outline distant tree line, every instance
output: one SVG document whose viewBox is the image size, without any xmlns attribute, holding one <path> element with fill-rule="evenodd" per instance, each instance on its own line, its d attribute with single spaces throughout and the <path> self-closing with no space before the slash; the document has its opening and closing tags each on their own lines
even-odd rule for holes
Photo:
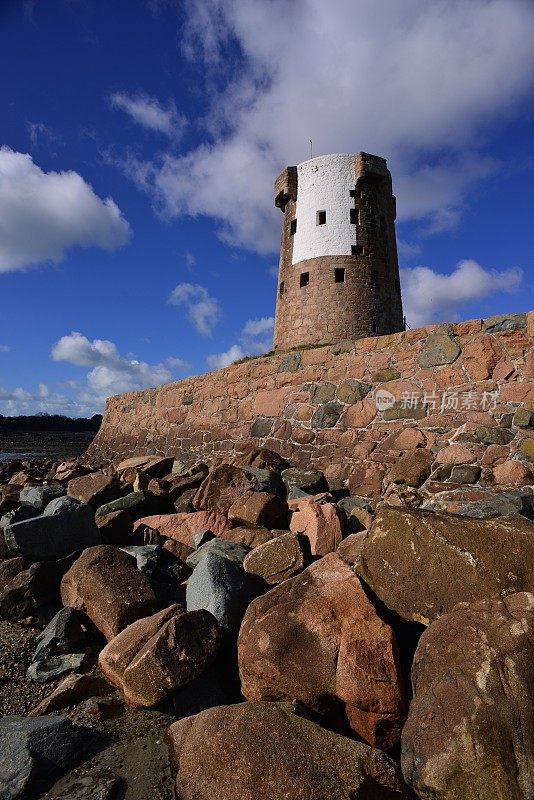
<svg viewBox="0 0 534 800">
<path fill-rule="evenodd" d="M 72 418 L 65 416 L 42 413 L 32 416 L 25 416 L 7 417 L 0 414 L 0 434 L 4 431 L 12 430 L 25 431 L 68 431 L 72 432 L 83 431 L 98 431 L 102 421 L 102 415 L 98 414 L 94 415 L 90 418 Z"/>
</svg>

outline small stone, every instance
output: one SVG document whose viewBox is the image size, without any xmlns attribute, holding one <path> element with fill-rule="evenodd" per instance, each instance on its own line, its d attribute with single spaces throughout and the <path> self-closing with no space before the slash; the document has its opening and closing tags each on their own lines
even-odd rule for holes
<svg viewBox="0 0 534 800">
<path fill-rule="evenodd" d="M 29 716 L 40 716 L 75 705 L 86 699 L 95 695 L 103 695 L 110 694 L 112 690 L 106 680 L 90 675 L 72 673 L 61 680 L 54 691 L 29 712 Z"/>
<path fill-rule="evenodd" d="M 519 461 L 508 460 L 493 467 L 493 476 L 496 484 L 501 485 L 518 486 L 522 486 L 530 484 L 534 482 L 534 475 L 531 469 L 525 464 Z"/>
<path fill-rule="evenodd" d="M 527 439 L 523 439 L 521 443 L 520 450 L 521 455 L 529 461 L 534 462 L 534 438 L 529 438 Z"/>
<path fill-rule="evenodd" d="M 503 427 L 486 427 L 482 426 L 477 428 L 475 434 L 475 439 L 480 442 L 487 445 L 507 445 L 514 439 L 515 433 Z"/>
<path fill-rule="evenodd" d="M 335 395 L 336 399 L 347 405 L 352 405 L 355 403 L 364 399 L 370 391 L 371 387 L 369 385 L 356 380 L 346 380 L 337 387 Z"/>
<path fill-rule="evenodd" d="M 499 315 L 495 315 L 484 320 L 484 328 L 487 333 L 494 333 L 502 331 L 508 331 L 526 328 L 527 323 L 526 314 L 513 314 L 511 315 L 501 314 Z"/>
<path fill-rule="evenodd" d="M 274 422 L 274 418 L 270 417 L 260 417 L 255 420 L 252 424 L 250 430 L 250 436 L 256 438 L 264 438 L 270 435 Z"/>
<path fill-rule="evenodd" d="M 450 444 L 441 449 L 436 456 L 436 463 L 441 464 L 455 465 L 464 464 L 470 464 L 476 461 L 476 455 L 468 448 L 460 444 Z"/>
<path fill-rule="evenodd" d="M 310 395 L 310 402 L 315 405 L 320 405 L 328 403 L 334 399 L 336 392 L 336 384 L 326 382 L 317 384 L 312 389 Z"/>
<path fill-rule="evenodd" d="M 450 479 L 451 482 L 461 484 L 476 484 L 480 478 L 481 472 L 481 468 L 477 466 L 473 465 L 461 464 L 463 465 L 454 465 L 451 470 Z"/>
<path fill-rule="evenodd" d="M 401 376 L 398 370 L 393 367 L 388 367 L 374 372 L 371 379 L 373 384 L 385 383 L 399 379 Z"/>
</svg>

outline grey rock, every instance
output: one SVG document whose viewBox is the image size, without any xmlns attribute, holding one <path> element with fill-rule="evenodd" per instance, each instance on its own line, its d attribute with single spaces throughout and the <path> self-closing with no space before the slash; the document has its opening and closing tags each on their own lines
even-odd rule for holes
<svg viewBox="0 0 534 800">
<path fill-rule="evenodd" d="M 254 490 L 260 492 L 266 492 L 280 496 L 285 494 L 285 488 L 280 473 L 272 470 L 244 466 L 240 468 L 249 474 L 254 476 L 256 480 Z"/>
<path fill-rule="evenodd" d="M 82 504 L 77 500 L 69 496 L 61 496 L 50 501 L 46 506 L 43 512 L 43 516 L 53 516 L 70 510 Z"/>
<path fill-rule="evenodd" d="M 134 511 L 138 509 L 142 509 L 146 504 L 147 500 L 147 494 L 143 491 L 135 491 L 100 506 L 96 511 L 95 516 L 103 516 L 110 513 L 123 510 L 130 511 Z"/>
<path fill-rule="evenodd" d="M 290 354 L 284 357 L 280 363 L 277 370 L 278 373 L 287 372 L 296 372 L 300 368 L 301 364 L 302 357 L 300 352 Z"/>
<path fill-rule="evenodd" d="M 519 514 L 532 520 L 534 513 L 534 495 L 524 492 L 499 492 L 490 497 L 475 501 L 466 501 L 455 507 L 455 515 L 481 519 L 491 519 Z M 449 498 L 443 500 L 438 494 L 423 502 L 422 506 L 423 510 L 440 511 L 447 511 Z"/>
<path fill-rule="evenodd" d="M 419 403 L 412 408 L 408 407 L 402 400 L 398 400 L 390 407 L 385 409 L 382 413 L 384 421 L 390 421 L 400 419 L 407 419 L 414 420 L 423 419 L 427 414 L 427 407 L 420 403 Z"/>
<path fill-rule="evenodd" d="M 27 678 L 36 682 L 43 683 L 53 680 L 66 673 L 75 671 L 81 668 L 88 654 L 88 650 L 86 647 L 82 652 L 53 656 L 43 661 L 36 661 L 31 663 L 27 671 Z"/>
<path fill-rule="evenodd" d="M 129 546 L 124 546 L 119 548 L 124 552 L 136 559 L 137 568 L 144 574 L 151 575 L 157 567 L 160 562 L 162 557 L 163 549 L 160 545 L 148 544 L 149 545 Z"/>
<path fill-rule="evenodd" d="M 496 315 L 484 320 L 484 328 L 487 333 L 493 333 L 501 331 L 507 331 L 525 328 L 527 324 L 526 314 L 522 313 L 508 315 L 504 314 Z"/>
<path fill-rule="evenodd" d="M 24 486 L 20 493 L 20 503 L 32 506 L 40 513 L 51 500 L 66 494 L 66 489 L 60 484 L 49 484 L 51 485 L 33 486 Z"/>
<path fill-rule="evenodd" d="M 203 545 L 217 537 L 209 530 L 205 529 L 197 532 L 193 534 L 192 539 L 193 547 L 196 549 L 200 548 Z"/>
<path fill-rule="evenodd" d="M 450 475 L 450 481 L 454 483 L 465 484 L 476 484 L 480 478 L 481 472 L 481 468 L 475 465 L 453 465 Z"/>
<path fill-rule="evenodd" d="M 343 405 L 334 401 L 319 407 L 314 413 L 311 420 L 311 425 L 312 429 L 322 429 L 334 427 L 338 421 L 344 409 Z"/>
<path fill-rule="evenodd" d="M 310 402 L 315 405 L 320 405 L 333 401 L 336 393 L 336 385 L 328 382 L 317 383 L 311 390 L 310 395 Z"/>
<path fill-rule="evenodd" d="M 66 716 L 46 716 L 30 718 L 15 716 L 7 716 L 0 719 L 0 799 L 5 800 L 14 800 L 32 788 L 32 784 L 40 778 L 49 779 L 71 767 L 78 760 L 87 732 L 76 726 Z"/>
<path fill-rule="evenodd" d="M 290 468 L 285 470 L 280 474 L 288 492 L 295 487 L 300 489 L 308 494 L 314 495 L 323 492 L 328 491 L 328 485 L 323 473 L 318 471 L 303 470 L 296 468 Z"/>
<path fill-rule="evenodd" d="M 262 438 L 270 435 L 274 422 L 274 418 L 264 417 L 259 417 L 252 423 L 250 431 L 250 436 L 258 438 Z"/>
<path fill-rule="evenodd" d="M 364 399 L 370 391 L 371 387 L 369 385 L 356 380 L 346 380 L 337 387 L 336 394 L 336 399 L 345 404 L 351 405 Z"/>
<path fill-rule="evenodd" d="M 221 628 L 234 632 L 238 630 L 248 606 L 260 592 L 260 583 L 256 577 L 246 573 L 240 564 L 212 551 L 198 563 L 188 581 L 186 591 L 186 603 L 188 611 L 203 609 L 207 610 L 214 616 Z"/>
<path fill-rule="evenodd" d="M 375 371 L 372 375 L 371 379 L 373 384 L 384 383 L 399 379 L 401 376 L 400 372 L 392 366 L 391 366 Z"/>
<path fill-rule="evenodd" d="M 37 645 L 32 661 L 44 660 L 50 656 L 69 653 L 85 640 L 85 633 L 78 614 L 73 608 L 64 607 L 57 613 L 43 631 L 37 636 L 35 641 Z"/>
<path fill-rule="evenodd" d="M 330 350 L 331 354 L 335 356 L 345 353 L 350 352 L 354 350 L 355 344 L 354 340 L 350 339 L 345 339 L 336 343 L 332 346 Z"/>
<path fill-rule="evenodd" d="M 533 412 L 526 408 L 519 408 L 513 416 L 512 424 L 516 427 L 529 427 L 534 416 Z"/>
<path fill-rule="evenodd" d="M 351 496 L 340 499 L 337 503 L 338 508 L 345 523 L 349 523 L 353 509 L 357 508 L 362 509 L 370 513 L 373 513 L 373 509 L 366 498 L 355 496 Z"/>
<path fill-rule="evenodd" d="M 59 611 L 36 639 L 37 647 L 26 676 L 30 679 L 39 682 L 45 682 L 65 673 L 80 668 L 83 663 L 88 652 L 87 648 L 81 646 L 85 639 L 85 632 L 74 609 L 66 607 Z"/>
<path fill-rule="evenodd" d="M 23 555 L 33 559 L 57 559 L 72 553 L 101 543 L 100 533 L 95 523 L 92 509 L 83 503 L 76 507 L 57 515 L 49 516 L 41 516 L 8 525 L 4 532 L 7 547 L 13 553 Z"/>
<path fill-rule="evenodd" d="M 209 554 L 214 554 L 226 558 L 239 564 L 242 564 L 245 557 L 250 550 L 246 547 L 237 543 L 219 538 L 215 538 L 202 545 L 190 555 L 186 560 L 186 565 L 193 569 Z"/>
<path fill-rule="evenodd" d="M 313 496 L 294 485 L 287 493 L 287 500 L 294 500 L 302 498 L 309 497 Z"/>
<path fill-rule="evenodd" d="M 416 361 L 420 367 L 425 368 L 453 363 L 461 353 L 461 349 L 453 338 L 451 326 L 440 326 L 436 331 L 432 333 L 426 338 L 422 349 Z"/>
<path fill-rule="evenodd" d="M 0 529 L 4 529 L 11 524 L 33 518 L 37 516 L 35 508 L 29 505 L 22 505 L 15 510 L 8 512 L 0 518 Z"/>
<path fill-rule="evenodd" d="M 474 437 L 476 441 L 488 445 L 494 444 L 503 445 L 509 444 L 515 437 L 515 433 L 512 431 L 505 428 L 497 427 L 486 427 L 482 426 L 476 429 Z"/>
</svg>

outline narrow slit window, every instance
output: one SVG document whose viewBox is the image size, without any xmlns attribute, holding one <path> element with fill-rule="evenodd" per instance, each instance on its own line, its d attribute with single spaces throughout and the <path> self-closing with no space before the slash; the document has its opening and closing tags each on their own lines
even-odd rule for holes
<svg viewBox="0 0 534 800">
<path fill-rule="evenodd" d="M 309 285 L 309 272 L 302 272 L 300 276 L 300 286 L 301 288 Z"/>
<path fill-rule="evenodd" d="M 345 268 L 335 268 L 334 271 L 334 277 L 335 283 L 344 283 L 345 281 Z"/>
<path fill-rule="evenodd" d="M 316 225 L 319 226 L 326 225 L 326 210 L 320 210 L 316 212 Z"/>
<path fill-rule="evenodd" d="M 359 225 L 360 223 L 360 214 L 359 209 L 355 208 L 350 208 L 350 223 L 355 225 Z"/>
<path fill-rule="evenodd" d="M 349 196 L 352 198 L 360 198 L 361 196 L 361 192 L 362 191 L 354 189 L 356 190 L 350 190 L 349 192 Z"/>
<path fill-rule="evenodd" d="M 290 234 L 291 236 L 295 235 L 295 234 L 297 230 L 297 220 L 296 218 L 291 220 L 290 225 Z"/>
<path fill-rule="evenodd" d="M 351 254 L 356 256 L 363 255 L 364 255 L 364 249 L 362 245 L 352 245 L 351 248 Z"/>
<path fill-rule="evenodd" d="M 279 295 L 281 298 L 284 294 L 285 290 L 285 284 L 283 280 L 280 284 L 279 291 Z"/>
</svg>

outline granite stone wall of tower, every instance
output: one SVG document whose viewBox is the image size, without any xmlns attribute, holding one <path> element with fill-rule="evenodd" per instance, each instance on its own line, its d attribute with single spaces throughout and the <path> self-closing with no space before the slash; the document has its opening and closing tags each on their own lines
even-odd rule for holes
<svg viewBox="0 0 534 800">
<path fill-rule="evenodd" d="M 385 159 L 365 153 L 320 156 L 284 170 L 275 181 L 275 205 L 283 211 L 278 290 L 273 344 L 276 350 L 287 350 L 309 344 L 324 344 L 346 339 L 393 333 L 404 329 L 395 234 L 396 209 L 390 174 Z"/>
</svg>

